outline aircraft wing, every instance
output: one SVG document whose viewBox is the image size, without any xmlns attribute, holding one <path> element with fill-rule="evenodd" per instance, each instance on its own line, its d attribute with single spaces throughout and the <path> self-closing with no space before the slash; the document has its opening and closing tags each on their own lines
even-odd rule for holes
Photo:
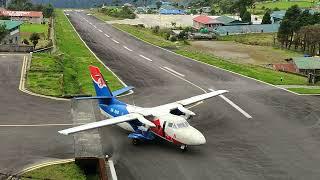
<svg viewBox="0 0 320 180">
<path fill-rule="evenodd" d="M 212 91 L 212 92 L 200 95 L 199 95 L 192 97 L 179 101 L 175 102 L 182 105 L 183 106 L 191 105 L 192 104 L 208 99 L 222 94 L 228 92 L 227 90 L 218 90 L 216 91 Z"/>
<path fill-rule="evenodd" d="M 170 113 L 171 110 L 173 110 L 177 109 L 187 114 L 194 115 L 196 114 L 189 110 L 184 106 L 194 105 L 192 104 L 194 104 L 213 97 L 220 95 L 229 91 L 225 90 L 216 90 L 218 91 L 214 91 L 207 93 L 195 96 L 182 100 L 167 104 L 151 108 L 145 109 L 141 112 L 137 112 L 145 116 L 147 116 L 151 115 L 156 116 L 160 114 Z"/>
<path fill-rule="evenodd" d="M 78 126 L 71 128 L 59 131 L 59 133 L 66 135 L 67 135 L 83 131 L 94 129 L 106 126 L 111 125 L 117 124 L 134 120 L 138 120 L 142 123 L 147 125 L 151 127 L 155 127 L 155 124 L 144 118 L 141 114 L 135 113 L 131 113 L 126 115 L 116 117 L 114 118 L 103 120 Z"/>
</svg>

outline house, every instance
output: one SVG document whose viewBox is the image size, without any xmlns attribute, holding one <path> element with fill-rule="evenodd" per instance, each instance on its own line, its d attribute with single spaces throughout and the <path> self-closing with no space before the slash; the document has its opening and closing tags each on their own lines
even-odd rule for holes
<svg viewBox="0 0 320 180">
<path fill-rule="evenodd" d="M 273 11 L 271 15 L 270 14 L 272 22 L 273 23 L 275 23 L 280 24 L 284 17 L 286 12 L 286 10 L 282 10 L 280 11 Z"/>
<path fill-rule="evenodd" d="M 165 15 L 182 15 L 186 13 L 185 10 L 182 10 L 170 5 L 162 5 L 159 10 L 159 13 Z"/>
<path fill-rule="evenodd" d="M 209 14 L 211 13 L 212 9 L 211 7 L 202 7 L 201 10 L 202 8 L 202 13 Z"/>
<path fill-rule="evenodd" d="M 302 74 L 307 75 L 310 73 L 320 75 L 320 58 L 318 57 L 297 57 L 292 59 L 293 62 L 297 68 L 297 72 Z"/>
<path fill-rule="evenodd" d="M 209 30 L 210 31 L 211 31 L 217 26 L 222 26 L 223 24 L 223 22 L 221 22 L 212 18 L 208 16 L 198 16 L 193 19 L 193 28 L 199 30 L 203 28 L 205 28 Z"/>
<path fill-rule="evenodd" d="M 7 31 L 8 29 L 9 33 L 2 39 L 0 43 L 3 44 L 18 44 L 20 41 L 20 25 L 24 23 L 20 21 L 4 20 L 0 20 L 0 24 L 3 25 L 5 25 Z"/>
<path fill-rule="evenodd" d="M 7 17 L 11 19 L 12 20 L 21 21 L 25 21 L 25 22 L 41 24 L 44 20 L 43 17 L 43 13 L 39 11 L 9 11 L 3 10 L 5 11 L 0 11 L 0 17 Z"/>
<path fill-rule="evenodd" d="M 242 34 L 255 33 L 271 33 L 278 32 L 278 30 L 280 26 L 280 24 L 262 24 L 258 25 L 242 25 L 226 26 L 222 26 L 216 27 L 213 31 L 217 34 L 221 36 L 230 35 Z"/>
<path fill-rule="evenodd" d="M 150 5 L 146 7 L 148 11 L 149 10 L 154 11 L 158 10 L 157 6 L 155 4 L 151 4 L 153 5 Z"/>
<path fill-rule="evenodd" d="M 193 19 L 193 28 L 198 30 L 204 28 L 208 29 L 209 31 L 213 31 L 216 27 L 223 26 L 228 26 L 244 24 L 248 24 L 249 23 L 244 23 L 239 20 L 226 16 L 217 16 L 219 17 L 205 16 L 201 15 L 196 17 Z"/>
<path fill-rule="evenodd" d="M 145 14 L 147 11 L 146 7 L 137 7 L 135 11 L 136 14 Z"/>
</svg>

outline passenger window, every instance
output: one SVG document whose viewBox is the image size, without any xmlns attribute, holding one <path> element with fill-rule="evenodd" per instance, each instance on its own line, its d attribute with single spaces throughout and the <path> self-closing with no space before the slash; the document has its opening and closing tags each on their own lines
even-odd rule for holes
<svg viewBox="0 0 320 180">
<path fill-rule="evenodd" d="M 168 126 L 171 127 L 172 127 L 173 123 L 169 123 Z"/>
</svg>

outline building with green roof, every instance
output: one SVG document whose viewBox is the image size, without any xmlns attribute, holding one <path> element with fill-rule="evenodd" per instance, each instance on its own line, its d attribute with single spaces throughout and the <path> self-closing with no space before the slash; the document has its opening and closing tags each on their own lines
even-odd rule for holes
<svg viewBox="0 0 320 180">
<path fill-rule="evenodd" d="M 309 73 L 316 74 L 320 75 L 320 57 L 297 57 L 292 59 L 300 74 L 301 73 L 307 75 L 308 75 Z"/>
<path fill-rule="evenodd" d="M 2 20 L 0 20 L 0 24 L 3 25 L 5 25 L 6 28 L 9 32 L 6 37 L 2 39 L 1 44 L 18 44 L 20 40 L 20 25 L 24 24 L 23 23 L 22 21 Z"/>
<path fill-rule="evenodd" d="M 258 25 L 244 25 L 226 26 L 218 26 L 212 31 L 221 36 L 230 35 L 242 34 L 255 33 L 271 33 L 278 32 L 278 30 L 280 26 L 280 24 L 259 24 L 261 25 L 256 24 Z"/>
<path fill-rule="evenodd" d="M 222 23 L 222 24 L 227 26 L 228 25 L 232 25 L 245 24 L 249 24 L 247 23 L 243 23 L 242 21 L 238 20 L 235 19 L 227 16 L 221 15 L 223 16 L 220 16 L 214 19 L 216 20 Z"/>
</svg>

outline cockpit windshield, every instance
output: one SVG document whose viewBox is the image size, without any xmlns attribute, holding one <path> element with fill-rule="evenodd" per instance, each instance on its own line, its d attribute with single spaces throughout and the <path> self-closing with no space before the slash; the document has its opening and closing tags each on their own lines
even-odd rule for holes
<svg viewBox="0 0 320 180">
<path fill-rule="evenodd" d="M 185 128 L 189 126 L 188 122 L 181 122 L 179 123 L 169 123 L 168 126 L 176 129 Z"/>
</svg>

